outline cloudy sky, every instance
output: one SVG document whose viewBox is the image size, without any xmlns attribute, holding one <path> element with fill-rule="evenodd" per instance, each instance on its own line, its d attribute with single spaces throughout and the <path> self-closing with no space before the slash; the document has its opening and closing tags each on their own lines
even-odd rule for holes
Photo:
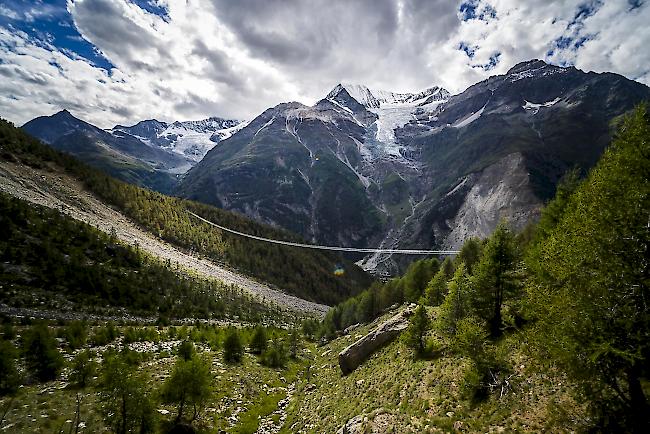
<svg viewBox="0 0 650 434">
<path fill-rule="evenodd" d="M 490 75 L 503 73 L 519 61 L 539 58 L 558 65 L 574 65 L 582 70 L 613 71 L 650 85 L 650 1 L 638 0 L 562 1 L 540 0 L 345 0 L 1 0 L 0 5 L 0 115 L 20 125 L 35 116 L 51 114 L 63 108 L 101 127 L 134 123 L 141 119 L 192 120 L 214 115 L 242 119 L 253 117 L 268 107 L 293 99 L 310 105 L 339 83 L 361 83 L 376 88 L 398 91 L 414 91 L 438 84 L 455 93 Z"/>
</svg>

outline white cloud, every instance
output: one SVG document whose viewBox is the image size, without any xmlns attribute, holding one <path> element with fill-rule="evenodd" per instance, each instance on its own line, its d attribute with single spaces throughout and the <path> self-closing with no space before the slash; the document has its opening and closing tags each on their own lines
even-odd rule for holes
<svg viewBox="0 0 650 434">
<path fill-rule="evenodd" d="M 461 20 L 460 4 L 444 0 L 359 1 L 243 0 L 157 0 L 169 12 L 165 19 L 147 12 L 127 0 L 68 0 L 68 9 L 79 32 L 116 66 L 110 73 L 69 52 L 29 38 L 26 34 L 0 26 L 0 113 L 18 123 L 67 107 L 75 114 L 103 127 L 154 117 L 165 120 L 200 118 L 215 115 L 242 118 L 254 116 L 268 107 L 290 99 L 312 104 L 338 82 L 359 82 L 375 87 L 398 91 L 417 90 L 437 83 L 455 92 L 496 73 L 502 73 L 519 61 L 537 58 L 573 63 L 579 68 L 617 72 L 650 84 L 650 51 L 644 49 L 650 42 L 650 7 L 645 3 L 634 9 L 624 0 L 602 2 L 529 0 L 469 0 L 475 19 Z M 581 46 L 558 49 L 556 42 L 561 38 Z M 462 42 L 472 49 L 472 58 L 458 48 Z M 591 11 L 575 19 L 581 7 Z"/>
</svg>

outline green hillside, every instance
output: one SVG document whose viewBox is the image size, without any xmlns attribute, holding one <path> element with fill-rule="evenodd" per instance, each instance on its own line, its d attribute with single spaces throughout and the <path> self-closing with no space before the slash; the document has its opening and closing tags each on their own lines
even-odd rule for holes
<svg viewBox="0 0 650 434">
<path fill-rule="evenodd" d="M 187 213 L 188 209 L 210 220 L 240 231 L 270 238 L 300 241 L 298 237 L 287 232 L 259 224 L 239 215 L 212 207 L 168 196 L 118 181 L 90 168 L 71 157 L 53 150 L 7 122 L 1 121 L 0 126 L 0 158 L 38 167 L 60 167 L 84 183 L 86 187 L 108 203 L 116 207 L 152 233 L 171 243 L 184 249 L 196 252 L 305 299 L 328 304 L 336 303 L 358 292 L 370 283 L 371 278 L 355 265 L 334 255 L 266 244 L 225 233 L 197 220 Z M 342 276 L 337 276 L 333 273 L 339 263 L 343 264 L 347 272 Z"/>
</svg>

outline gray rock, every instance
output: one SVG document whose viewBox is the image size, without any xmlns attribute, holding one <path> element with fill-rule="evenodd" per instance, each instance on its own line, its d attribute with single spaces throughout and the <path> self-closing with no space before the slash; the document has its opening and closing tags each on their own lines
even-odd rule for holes
<svg viewBox="0 0 650 434">
<path fill-rule="evenodd" d="M 376 328 L 340 352 L 338 357 L 340 369 L 345 376 L 350 373 L 356 368 L 375 351 L 396 338 L 404 330 L 408 327 L 408 318 L 413 311 L 413 307 L 409 306 L 399 313 L 381 324 Z"/>
</svg>

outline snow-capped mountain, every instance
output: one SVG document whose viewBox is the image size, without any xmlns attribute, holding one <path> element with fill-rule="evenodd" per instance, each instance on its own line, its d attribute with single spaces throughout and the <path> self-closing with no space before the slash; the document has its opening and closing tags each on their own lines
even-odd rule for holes
<svg viewBox="0 0 650 434">
<path fill-rule="evenodd" d="M 162 122 L 154 119 L 142 121 L 132 126 L 117 125 L 110 131 L 114 133 L 119 131 L 133 136 L 151 146 L 155 146 L 183 156 L 195 162 L 200 161 L 205 155 L 210 150 L 220 141 L 229 137 L 244 126 L 245 122 L 215 117 L 195 121 L 178 121 L 171 123 Z"/>
<path fill-rule="evenodd" d="M 450 93 L 442 87 L 434 86 L 417 93 L 399 93 L 381 90 L 373 90 L 364 85 L 346 84 L 338 84 L 327 94 L 326 99 L 337 102 L 345 107 L 345 96 L 348 95 L 362 105 L 369 111 L 377 115 L 372 131 L 374 137 L 368 139 L 366 149 L 362 153 L 367 159 L 374 160 L 385 156 L 404 157 L 404 148 L 396 141 L 395 130 L 402 127 L 412 121 L 423 119 L 428 120 L 435 109 L 450 97 Z"/>
<path fill-rule="evenodd" d="M 437 86 L 432 87 L 417 93 L 399 93 L 382 90 L 373 90 L 364 85 L 352 84 L 338 84 L 325 98 L 332 98 L 339 94 L 344 88 L 350 96 L 367 108 L 374 109 L 393 104 L 402 105 L 423 106 L 431 103 L 448 99 L 451 94 L 446 90 Z"/>
<path fill-rule="evenodd" d="M 338 85 L 312 107 L 290 102 L 268 109 L 209 153 L 180 180 L 177 195 L 241 212 L 257 220 L 287 228 L 321 244 L 391 248 L 458 248 L 468 236 L 486 237 L 503 217 L 517 227 L 523 227 L 552 195 L 559 178 L 569 167 L 591 168 L 610 139 L 610 121 L 650 96 L 649 87 L 612 73 L 588 73 L 533 60 L 513 66 L 506 74 L 493 76 L 453 96 L 437 86 L 418 93 L 399 93 L 374 90 L 362 85 Z M 361 264 L 367 270 L 395 272 L 403 264 L 398 257 L 381 254 L 367 256 Z"/>
</svg>

